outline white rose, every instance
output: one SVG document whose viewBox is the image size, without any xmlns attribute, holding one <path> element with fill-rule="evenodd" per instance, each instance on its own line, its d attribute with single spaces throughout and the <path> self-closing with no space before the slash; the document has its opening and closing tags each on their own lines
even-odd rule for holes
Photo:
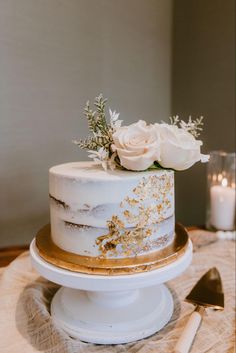
<svg viewBox="0 0 236 353">
<path fill-rule="evenodd" d="M 209 161 L 209 156 L 201 154 L 200 149 L 201 144 L 202 146 L 202 141 L 195 139 L 192 134 L 183 129 L 179 128 L 175 125 L 161 124 L 155 124 L 156 128 L 160 134 L 161 138 L 161 152 L 159 164 L 164 168 L 171 168 L 175 170 L 184 170 L 189 168 L 198 161 L 205 162 Z"/>
<path fill-rule="evenodd" d="M 154 161 L 159 160 L 160 156 L 160 139 L 158 131 L 154 125 L 147 125 L 145 121 L 139 120 L 138 122 L 130 125 L 121 127 L 116 130 L 113 135 L 114 144 L 112 147 L 115 152 L 116 150 L 120 160 L 121 166 L 129 170 L 139 171 L 148 169 L 152 165 Z"/>
</svg>

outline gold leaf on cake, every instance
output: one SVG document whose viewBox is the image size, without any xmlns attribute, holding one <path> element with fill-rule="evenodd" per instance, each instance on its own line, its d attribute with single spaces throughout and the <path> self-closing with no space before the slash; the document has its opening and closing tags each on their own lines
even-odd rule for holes
<svg viewBox="0 0 236 353">
<path fill-rule="evenodd" d="M 136 187 L 131 192 L 120 204 L 120 208 L 123 209 L 120 216 L 114 214 L 111 219 L 107 221 L 108 230 L 107 234 L 98 237 L 96 242 L 103 257 L 120 254 L 122 256 L 133 256 L 142 252 L 149 250 L 166 242 L 166 238 L 147 241 L 153 234 L 154 228 L 157 230 L 157 224 L 165 219 L 164 214 L 171 206 L 169 198 L 170 193 L 173 187 L 173 177 L 172 173 L 160 175 L 151 175 L 148 177 L 143 177 Z M 125 228 L 125 224 L 133 225 L 132 228 Z M 157 200 L 161 201 L 157 204 Z M 120 218 L 124 216 L 124 220 Z"/>
</svg>

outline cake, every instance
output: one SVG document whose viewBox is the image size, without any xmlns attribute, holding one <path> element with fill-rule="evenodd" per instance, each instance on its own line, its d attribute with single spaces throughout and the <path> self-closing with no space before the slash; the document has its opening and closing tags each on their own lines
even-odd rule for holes
<svg viewBox="0 0 236 353">
<path fill-rule="evenodd" d="M 55 166 L 50 169 L 49 174 L 51 233 L 52 240 L 59 248 L 78 255 L 102 258 L 122 258 L 140 256 L 163 248 L 173 241 L 174 233 L 174 172 L 170 170 L 159 169 L 137 172 L 117 169 L 113 170 L 105 170 L 94 162 L 75 162 Z"/>
<path fill-rule="evenodd" d="M 166 247 L 173 241 L 175 233 L 174 200 L 174 171 L 188 169 L 195 163 L 199 161 L 206 162 L 210 156 L 201 154 L 200 148 L 203 142 L 196 139 L 202 129 L 202 116 L 193 121 L 191 117 L 187 123 L 182 120 L 177 116 L 170 118 L 171 124 L 162 123 L 148 124 L 142 120 L 127 126 L 123 126 L 118 113 L 109 109 L 109 120 L 106 116 L 106 100 L 100 94 L 94 101 L 95 110 L 91 109 L 89 101 L 85 106 L 84 115 L 88 122 L 90 134 L 85 140 L 73 141 L 81 148 L 87 150 L 93 162 L 76 162 L 59 165 L 51 168 L 49 172 L 50 186 L 49 185 L 50 198 L 51 238 L 54 244 L 65 251 L 94 260 L 102 258 L 109 259 L 120 259 L 137 257 L 150 254 Z"/>
</svg>

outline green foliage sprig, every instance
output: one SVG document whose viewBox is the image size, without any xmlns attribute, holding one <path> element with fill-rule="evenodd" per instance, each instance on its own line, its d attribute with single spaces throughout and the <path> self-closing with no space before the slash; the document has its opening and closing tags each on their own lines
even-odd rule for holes
<svg viewBox="0 0 236 353">
<path fill-rule="evenodd" d="M 80 148 L 94 151 L 98 151 L 102 147 L 110 153 L 110 147 L 113 141 L 112 134 L 112 130 L 110 124 L 107 123 L 105 115 L 105 110 L 107 99 L 104 99 L 102 94 L 95 98 L 94 106 L 97 108 L 94 112 L 90 107 L 90 104 L 88 100 L 84 109 L 84 115 L 88 122 L 89 131 L 94 135 L 83 140 L 75 140 L 74 143 L 78 145 Z"/>
</svg>

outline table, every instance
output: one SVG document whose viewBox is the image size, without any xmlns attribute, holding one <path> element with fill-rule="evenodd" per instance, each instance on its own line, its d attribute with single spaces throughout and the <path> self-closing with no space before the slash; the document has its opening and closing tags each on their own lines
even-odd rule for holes
<svg viewBox="0 0 236 353">
<path fill-rule="evenodd" d="M 59 287 L 54 284 L 43 279 L 32 269 L 28 251 L 24 253 L 1 271 L 0 284 L 0 353 L 17 353 L 21 352 L 28 353 L 42 352 L 47 353 L 119 353 L 124 352 L 137 353 L 150 353 L 154 352 L 167 353 L 171 352 L 194 306 L 183 301 L 183 299 L 203 273 L 211 267 L 216 266 L 221 273 L 225 294 L 225 309 L 222 313 L 209 310 L 204 319 L 193 346 L 191 353 L 234 353 L 235 279 L 235 242 L 227 240 L 219 240 L 201 247 L 195 251 L 192 264 L 187 271 L 177 278 L 167 283 L 174 297 L 175 309 L 171 321 L 166 327 L 156 334 L 144 340 L 129 344 L 108 346 L 88 344 L 71 338 L 58 328 L 52 320 L 48 310 L 51 299 Z"/>
<path fill-rule="evenodd" d="M 29 247 L 26 245 L 22 245 L 24 246 L 13 246 L 2 248 L 0 250 L 0 268 L 6 266 L 11 262 L 24 251 L 28 250 Z"/>
</svg>

